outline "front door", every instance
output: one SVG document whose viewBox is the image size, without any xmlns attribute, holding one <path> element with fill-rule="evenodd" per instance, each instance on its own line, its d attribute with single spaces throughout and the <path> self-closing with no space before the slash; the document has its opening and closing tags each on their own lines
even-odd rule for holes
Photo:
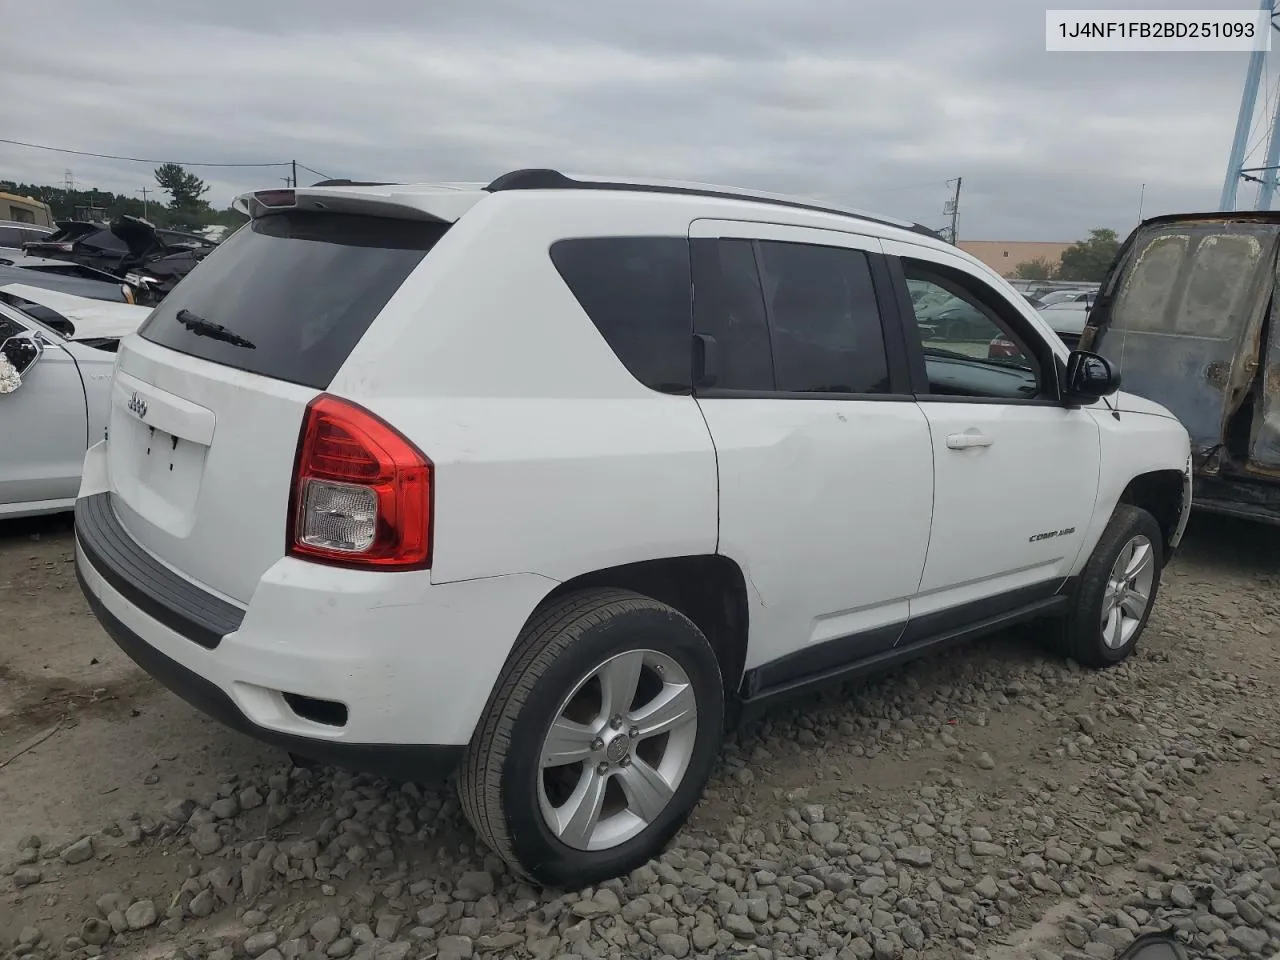
<svg viewBox="0 0 1280 960">
<path fill-rule="evenodd" d="M 950 297 L 966 306 L 970 319 L 962 330 L 943 330 L 908 315 L 907 332 L 917 378 L 917 395 L 930 429 L 935 475 L 932 531 L 919 596 L 912 605 L 912 619 L 948 610 L 980 619 L 1041 599 L 1056 591 L 1073 566 L 1093 512 L 1099 478 L 1100 442 L 1098 426 L 1088 411 L 1063 407 L 1057 400 L 1059 371 L 1051 345 L 1007 297 L 973 273 L 965 262 L 945 252 L 886 242 L 886 252 L 900 255 L 903 279 L 918 303 Z"/>
<path fill-rule="evenodd" d="M 747 666 L 760 690 L 835 670 L 852 660 L 890 649 L 901 634 L 923 567 L 928 544 L 933 482 L 929 427 L 920 407 L 909 394 L 901 341 L 886 336 L 879 305 L 892 293 L 878 240 L 851 234 L 754 223 L 696 221 L 691 228 L 694 271 L 695 325 L 701 360 L 696 395 L 716 446 L 720 488 L 719 550 L 742 566 L 752 606 Z"/>
</svg>

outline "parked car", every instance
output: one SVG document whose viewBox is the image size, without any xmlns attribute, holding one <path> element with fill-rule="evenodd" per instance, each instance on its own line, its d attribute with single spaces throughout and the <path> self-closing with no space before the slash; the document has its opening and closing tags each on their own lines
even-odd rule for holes
<svg viewBox="0 0 1280 960">
<path fill-rule="evenodd" d="M 108 436 L 88 450 L 76 515 L 77 570 L 92 610 L 123 650 L 172 689 L 229 725 L 306 757 L 421 779 L 458 766 L 464 811 L 484 841 L 518 871 L 542 883 L 580 887 L 631 870 L 658 852 L 681 826 L 711 773 L 725 726 L 772 704 L 1024 619 L 1082 664 L 1105 667 L 1132 653 L 1156 598 L 1161 569 L 1181 538 L 1189 495 L 1187 432 L 1159 404 L 1120 394 L 1108 361 L 1067 348 L 990 268 L 914 225 L 722 188 L 579 178 L 538 170 L 508 173 L 485 187 L 354 185 L 260 191 L 237 201 L 254 218 L 210 255 L 119 348 Z M 1001 364 L 923 344 L 908 284 L 949 291 L 1024 349 Z"/>
<path fill-rule="evenodd" d="M 73 261 L 114 275 L 129 282 L 134 288 L 139 302 L 153 304 L 218 244 L 198 235 L 169 230 L 158 230 L 149 222 L 138 217 L 120 216 L 108 224 L 79 221 L 58 221 L 59 231 L 45 240 L 26 244 L 22 248 L 27 254 Z"/>
<path fill-rule="evenodd" d="M 1170 408 L 1189 430 L 1196 472 L 1195 505 L 1207 512 L 1226 514 L 1274 525 L 1280 523 L 1280 329 L 1273 303 L 1276 292 L 1276 252 L 1280 245 L 1280 212 L 1210 212 L 1166 215 L 1145 220 L 1126 238 L 1080 339 L 1121 368 L 1130 389 Z"/>
<path fill-rule="evenodd" d="M 1096 295 L 1096 288 L 1082 288 L 1080 289 L 1068 289 L 1054 290 L 1044 294 L 1038 298 L 1038 307 L 1041 308 L 1061 303 L 1078 302 L 1091 304 Z"/>
<path fill-rule="evenodd" d="M 103 438 L 110 406 L 110 381 L 119 338 L 135 330 L 149 312 L 146 308 L 72 296 L 23 284 L 0 285 L 0 411 L 4 442 L 0 443 L 0 518 L 70 510 L 79 485 L 86 444 Z"/>
<path fill-rule="evenodd" d="M 1078 344 L 1092 304 L 1092 300 L 1069 300 L 1053 303 L 1039 308 L 1040 315 L 1054 330 L 1069 348 L 1074 349 Z"/>
<path fill-rule="evenodd" d="M 0 220 L 0 248 L 7 248 L 20 249 L 24 243 L 42 240 L 54 233 L 51 228 L 20 221 Z M 0 256 L 4 252 L 0 250 Z"/>
<path fill-rule="evenodd" d="M 11 283 L 22 283 L 84 297 L 132 304 L 136 302 L 133 288 L 112 275 L 71 261 L 28 256 L 16 251 L 0 251 L 0 285 Z"/>
</svg>

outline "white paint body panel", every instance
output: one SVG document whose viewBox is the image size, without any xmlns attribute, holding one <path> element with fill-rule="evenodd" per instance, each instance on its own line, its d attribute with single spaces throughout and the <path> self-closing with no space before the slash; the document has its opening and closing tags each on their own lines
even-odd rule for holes
<svg viewBox="0 0 1280 960">
<path fill-rule="evenodd" d="M 704 399 L 655 393 L 635 381 L 592 325 L 548 258 L 549 244 L 565 236 L 684 235 L 692 229 L 833 243 L 943 259 L 997 287 L 1065 357 L 1050 328 L 1006 283 L 971 257 L 897 226 L 740 200 L 634 192 L 534 190 L 496 194 L 440 186 L 300 190 L 345 208 L 458 219 L 391 299 L 335 376 L 327 392 L 366 405 L 424 451 L 434 465 L 434 559 L 430 572 L 378 573 L 331 568 L 284 556 L 291 475 L 304 408 L 318 391 L 208 363 L 131 336 L 123 342 L 111 407 L 111 438 L 88 451 L 81 496 L 107 492 L 127 534 L 171 570 L 247 611 L 242 627 L 210 652 L 145 615 L 94 574 L 88 588 L 140 638 L 223 689 L 252 721 L 270 730 L 362 743 L 467 743 L 521 626 L 556 584 L 602 569 L 640 561 L 721 553 L 743 570 L 751 619 L 746 664 L 754 666 L 834 637 L 904 621 L 1037 576 L 1062 578 L 1078 570 L 1134 470 L 1183 468 L 1186 432 L 1162 415 L 1130 415 L 1113 427 L 1096 411 L 931 404 L 901 401 Z M 348 726 L 337 731 L 299 718 L 283 705 L 279 690 L 340 701 L 351 710 Z M 945 447 L 945 435 L 973 427 L 997 437 L 995 447 L 958 452 Z M 1028 533 L 1072 525 L 1077 539 L 1033 548 Z"/>
<path fill-rule="evenodd" d="M 74 506 L 87 444 L 102 437 L 108 409 L 114 354 L 67 340 L 10 307 L 0 304 L 0 315 L 39 335 L 47 343 L 42 356 L 23 376 L 22 385 L 13 393 L 0 395 L 0 517 L 14 517 L 66 511 Z"/>
</svg>

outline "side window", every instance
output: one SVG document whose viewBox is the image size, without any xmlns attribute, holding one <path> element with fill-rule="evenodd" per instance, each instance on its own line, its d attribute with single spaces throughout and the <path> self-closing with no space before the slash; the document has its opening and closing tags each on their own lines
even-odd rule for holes
<svg viewBox="0 0 1280 960">
<path fill-rule="evenodd" d="M 697 239 L 692 246 L 695 332 L 714 337 L 717 370 L 713 389 L 771 392 L 775 390 L 772 351 L 753 242 L 746 239 Z"/>
<path fill-rule="evenodd" d="M 777 390 L 787 392 L 874 394 L 889 392 L 889 378 L 880 315 L 866 253 L 844 248 L 761 240 L 757 245 L 762 287 L 768 310 Z"/>
<path fill-rule="evenodd" d="M 985 290 L 976 279 L 928 263 L 903 259 L 903 266 L 913 305 L 915 325 L 921 343 L 930 395 L 1008 399 L 1035 399 L 1041 392 L 1040 363 L 1026 341 L 991 305 L 1000 301 L 995 291 Z"/>
<path fill-rule="evenodd" d="M 26 332 L 26 328 L 14 320 L 4 315 L 0 315 L 0 344 L 11 337 Z"/>
<path fill-rule="evenodd" d="M 644 385 L 662 392 L 682 393 L 690 391 L 692 359 L 692 310 L 689 244 L 685 237 L 610 237 L 559 240 L 551 246 L 550 254 L 553 264 L 598 331 L 631 374 Z"/>
<path fill-rule="evenodd" d="M 25 240 L 25 231 L 17 227 L 0 227 L 0 247 L 19 247 Z"/>
</svg>

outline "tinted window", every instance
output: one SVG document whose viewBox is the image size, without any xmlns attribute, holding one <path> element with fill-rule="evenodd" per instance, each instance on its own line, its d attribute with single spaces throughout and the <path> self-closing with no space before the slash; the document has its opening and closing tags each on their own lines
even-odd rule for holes
<svg viewBox="0 0 1280 960">
<path fill-rule="evenodd" d="M 140 331 L 145 338 L 178 351 L 232 367 L 324 390 L 382 308 L 448 228 L 441 224 L 343 214 L 285 213 L 254 220 L 218 247 L 162 301 Z M 253 343 L 253 349 L 194 331 L 219 323 L 228 333 Z"/>
<path fill-rule="evenodd" d="M 861 251 L 814 245 L 764 241 L 758 243 L 762 286 L 769 313 L 777 390 L 796 392 L 883 393 L 890 389 L 881 322 L 867 258 Z"/>
<path fill-rule="evenodd" d="M 30 239 L 36 239 L 36 236 L 29 234 L 24 228 L 5 226 L 0 226 L 0 247 L 20 247 L 22 243 L 26 242 Z"/>
<path fill-rule="evenodd" d="M 714 337 L 717 365 L 715 382 L 707 386 L 716 389 L 770 391 L 775 389 L 771 346 L 752 240 L 735 239 L 709 240 L 695 240 L 694 260 L 695 322 L 697 332 Z"/>
<path fill-rule="evenodd" d="M 925 366 L 930 395 L 1023 399 L 1034 399 L 1039 394 L 1038 365 L 1031 350 L 1008 322 L 1002 319 L 967 282 L 963 284 L 955 277 L 934 270 L 921 262 L 903 261 L 908 285 L 919 292 L 913 299 L 915 326 L 923 348 Z"/>
<path fill-rule="evenodd" d="M 692 315 L 689 246 L 686 238 L 648 237 L 567 239 L 551 245 L 552 262 L 577 300 L 615 354 L 637 380 L 653 389 L 666 392 L 684 392 L 690 389 L 692 350 Z"/>
</svg>

